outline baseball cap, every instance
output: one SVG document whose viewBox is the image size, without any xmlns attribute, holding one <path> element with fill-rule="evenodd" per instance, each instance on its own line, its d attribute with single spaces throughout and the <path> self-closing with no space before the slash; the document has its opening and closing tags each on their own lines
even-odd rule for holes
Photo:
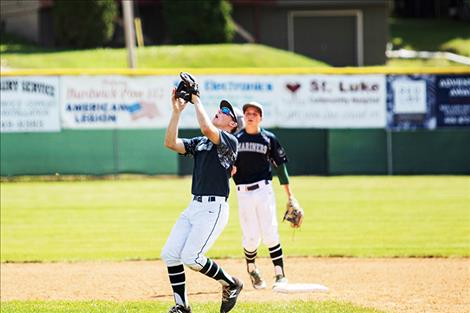
<svg viewBox="0 0 470 313">
<path fill-rule="evenodd" d="M 263 113 L 263 108 L 261 104 L 257 102 L 254 101 L 246 103 L 243 107 L 243 113 L 245 112 L 248 107 L 253 107 L 259 110 L 262 117 Z"/>
<path fill-rule="evenodd" d="M 232 106 L 227 100 L 222 100 L 220 103 L 220 108 L 225 107 L 229 108 L 235 118 L 237 123 L 237 127 L 235 131 L 236 132 L 237 132 L 244 128 L 244 116 L 241 110 L 236 107 Z"/>
</svg>

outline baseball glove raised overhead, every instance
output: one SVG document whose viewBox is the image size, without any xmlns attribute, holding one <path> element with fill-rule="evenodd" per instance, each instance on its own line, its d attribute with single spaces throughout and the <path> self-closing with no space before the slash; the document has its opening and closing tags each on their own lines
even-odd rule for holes
<svg viewBox="0 0 470 313">
<path fill-rule="evenodd" d="M 301 225 L 303 221 L 304 213 L 303 209 L 301 208 L 299 203 L 295 198 L 291 197 L 288 201 L 286 206 L 286 210 L 284 216 L 283 221 L 288 221 L 291 225 L 291 227 L 296 228 L 300 228 Z"/>
<path fill-rule="evenodd" d="M 195 79 L 192 75 L 186 72 L 181 72 L 180 75 L 181 80 L 177 87 L 176 92 L 176 97 L 180 98 L 186 101 L 187 102 L 191 102 L 191 98 L 193 94 L 199 96 L 199 93 L 198 84 Z"/>
</svg>

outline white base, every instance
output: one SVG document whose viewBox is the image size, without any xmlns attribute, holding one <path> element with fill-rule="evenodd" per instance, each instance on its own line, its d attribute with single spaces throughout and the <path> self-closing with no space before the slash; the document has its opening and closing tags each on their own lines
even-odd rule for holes
<svg viewBox="0 0 470 313">
<path fill-rule="evenodd" d="M 280 284 L 274 287 L 273 290 L 274 292 L 285 293 L 298 293 L 319 292 L 328 292 L 328 288 L 326 286 L 319 284 L 308 284 L 310 283 L 296 284 L 287 283 L 285 284 Z"/>
</svg>

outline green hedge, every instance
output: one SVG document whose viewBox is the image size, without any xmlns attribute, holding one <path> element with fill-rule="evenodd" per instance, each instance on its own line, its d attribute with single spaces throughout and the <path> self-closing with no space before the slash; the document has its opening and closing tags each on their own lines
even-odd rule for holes
<svg viewBox="0 0 470 313">
<path fill-rule="evenodd" d="M 107 43 L 112 38 L 114 31 L 114 23 L 117 17 L 118 11 L 116 0 L 90 0 L 86 1 L 80 0 L 55 0 L 53 8 L 54 27 L 56 44 L 61 46 L 81 48 L 100 47 Z"/>
<path fill-rule="evenodd" d="M 200 0 L 196 1 L 178 0 L 163 0 L 164 15 L 172 43 L 179 44 L 223 43 L 232 41 L 235 31 L 235 25 L 231 17 L 232 5 L 226 0 Z"/>
</svg>

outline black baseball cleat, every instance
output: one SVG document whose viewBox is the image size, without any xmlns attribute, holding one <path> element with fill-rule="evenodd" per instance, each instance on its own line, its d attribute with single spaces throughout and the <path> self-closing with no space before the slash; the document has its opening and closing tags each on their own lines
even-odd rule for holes
<svg viewBox="0 0 470 313">
<path fill-rule="evenodd" d="M 266 287 L 266 282 L 261 278 L 259 270 L 256 267 L 253 271 L 249 272 L 248 272 L 254 289 L 265 289 Z"/>
<path fill-rule="evenodd" d="M 170 313 L 191 313 L 191 309 L 190 307 L 186 307 L 178 304 L 174 306 L 167 312 Z"/>
<path fill-rule="evenodd" d="M 285 285 L 288 283 L 288 279 L 283 275 L 276 275 L 275 277 L 275 281 L 273 285 L 273 289 L 280 286 Z"/>
<path fill-rule="evenodd" d="M 234 277 L 233 276 L 234 283 L 235 281 L 234 285 L 224 286 L 222 290 L 222 301 L 220 311 L 220 313 L 226 313 L 230 311 L 235 305 L 238 297 L 240 293 L 243 288 L 243 282 L 238 279 Z"/>
</svg>

